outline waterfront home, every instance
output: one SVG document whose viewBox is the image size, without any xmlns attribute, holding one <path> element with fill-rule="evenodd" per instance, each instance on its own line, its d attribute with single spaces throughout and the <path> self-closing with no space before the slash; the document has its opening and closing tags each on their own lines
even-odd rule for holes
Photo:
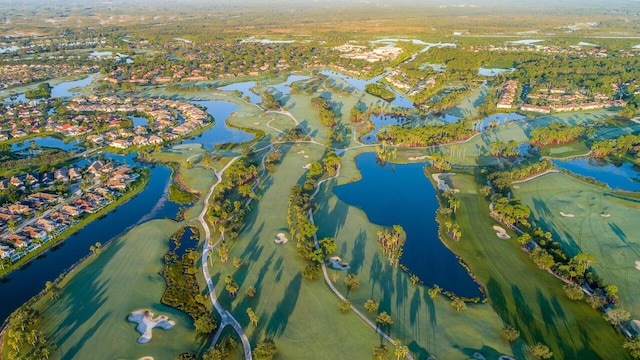
<svg viewBox="0 0 640 360">
<path fill-rule="evenodd" d="M 139 146 L 145 146 L 149 145 L 149 143 L 148 139 L 142 136 L 135 136 L 132 141 L 134 145 Z"/>
<path fill-rule="evenodd" d="M 60 209 L 61 212 L 66 214 L 70 216 L 78 216 L 82 211 L 74 206 L 68 205 L 63 205 Z"/>
<path fill-rule="evenodd" d="M 95 161 L 88 167 L 87 171 L 94 175 L 98 173 L 102 168 L 104 165 L 104 163 L 103 162 L 98 160 L 99 161 Z"/>
<path fill-rule="evenodd" d="M 51 221 L 47 219 L 43 218 L 41 218 L 36 221 L 36 225 L 44 230 L 48 232 L 52 232 L 56 229 L 56 225 Z"/>
<path fill-rule="evenodd" d="M 14 250 L 10 247 L 6 245 L 0 245 L 0 259 L 3 258 L 10 258 L 14 254 Z"/>
<path fill-rule="evenodd" d="M 28 246 L 28 239 L 24 236 L 13 233 L 4 237 L 2 240 L 7 244 L 11 246 L 15 249 Z"/>
<path fill-rule="evenodd" d="M 118 139 L 111 142 L 110 145 L 111 146 L 115 148 L 122 149 L 126 149 L 130 147 L 131 146 L 131 142 L 128 141 L 123 139 Z"/>
<path fill-rule="evenodd" d="M 44 229 L 32 227 L 33 226 L 25 226 L 20 232 L 19 234 L 24 236 L 30 239 L 35 239 L 42 240 L 44 241 L 47 237 L 47 233 Z"/>
<path fill-rule="evenodd" d="M 151 135 L 150 137 L 149 135 L 148 142 L 150 144 L 160 144 L 165 141 L 160 137 L 155 135 Z"/>
<path fill-rule="evenodd" d="M 108 180 L 106 185 L 108 188 L 120 191 L 124 191 L 126 189 L 127 183 L 116 179 L 111 179 L 109 180 Z"/>
</svg>

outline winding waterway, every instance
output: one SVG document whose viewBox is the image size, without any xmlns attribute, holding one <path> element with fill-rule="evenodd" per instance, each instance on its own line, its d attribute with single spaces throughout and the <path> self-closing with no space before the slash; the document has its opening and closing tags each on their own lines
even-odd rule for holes
<svg viewBox="0 0 640 360">
<path fill-rule="evenodd" d="M 11 294 L 11 296 L 0 296 L 0 319 L 4 320 L 12 312 L 43 289 L 46 281 L 52 281 L 67 269 L 89 254 L 89 247 L 97 242 L 105 243 L 125 233 L 138 224 L 154 219 L 175 217 L 180 206 L 167 200 L 171 170 L 163 166 L 150 167 L 151 176 L 147 185 L 140 193 L 105 216 L 89 224 L 63 242 L 21 268 L 7 275 L 0 284 L 0 294 Z M 225 121 L 229 115 L 241 106 L 232 103 L 221 101 L 198 101 L 194 103 L 204 106 L 216 121 L 214 126 L 203 133 L 201 137 L 185 140 L 184 143 L 200 143 L 208 147 L 227 142 L 241 142 L 251 140 L 253 135 L 226 126 Z M 108 153 L 104 153 L 105 158 L 112 159 L 134 165 L 135 153 L 124 156 Z M 77 162 L 78 166 L 86 165 L 94 159 L 84 159 Z"/>
<path fill-rule="evenodd" d="M 640 170 L 631 163 L 625 162 L 620 165 L 613 164 L 605 160 L 590 158 L 578 158 L 567 161 L 553 161 L 554 165 L 579 175 L 592 178 L 599 182 L 606 183 L 612 189 L 632 191 L 640 191 Z"/>
<path fill-rule="evenodd" d="M 356 157 L 356 163 L 362 175 L 362 179 L 356 182 L 340 186 L 334 188 L 334 192 L 343 202 L 363 209 L 371 222 L 384 226 L 401 225 L 407 234 L 407 239 L 400 262 L 408 268 L 411 273 L 415 274 L 428 286 L 435 284 L 460 296 L 472 297 L 481 295 L 478 284 L 473 281 L 466 269 L 460 265 L 457 258 L 441 241 L 438 236 L 438 225 L 435 220 L 435 214 L 438 207 L 435 190 L 423 171 L 423 164 L 389 165 L 382 167 L 376 163 L 376 154 L 366 153 Z"/>
</svg>

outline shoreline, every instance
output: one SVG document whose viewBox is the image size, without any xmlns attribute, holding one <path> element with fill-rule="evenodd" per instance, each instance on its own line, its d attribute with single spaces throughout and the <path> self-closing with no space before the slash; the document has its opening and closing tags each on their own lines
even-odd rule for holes
<svg viewBox="0 0 640 360">
<path fill-rule="evenodd" d="M 72 227 L 65 230 L 57 237 L 43 244 L 3 270 L 0 270 L 0 279 L 5 277 L 27 265 L 32 261 L 36 260 L 42 255 L 56 247 L 61 245 L 70 237 L 88 225 L 100 219 L 105 215 L 115 210 L 122 205 L 130 200 L 144 190 L 150 179 L 151 175 L 149 171 L 145 169 L 142 182 L 135 186 L 135 188 L 124 194 L 115 201 L 99 210 L 98 212 L 90 214 L 86 218 L 79 221 Z M 117 237 L 121 235 L 129 229 L 124 229 Z"/>
</svg>

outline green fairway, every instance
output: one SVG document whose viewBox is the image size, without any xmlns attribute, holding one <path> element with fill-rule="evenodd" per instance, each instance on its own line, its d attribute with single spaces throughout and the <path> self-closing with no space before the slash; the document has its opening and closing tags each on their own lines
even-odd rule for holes
<svg viewBox="0 0 640 360">
<path fill-rule="evenodd" d="M 620 307 L 631 312 L 634 318 L 640 318 L 640 289 L 635 281 L 640 281 L 640 273 L 635 262 L 640 261 L 640 229 L 637 225 L 636 213 L 640 207 L 639 201 L 619 195 L 603 187 L 587 183 L 565 174 L 550 174 L 519 185 L 515 193 L 524 203 L 532 209 L 532 214 L 538 224 L 554 233 L 554 238 L 561 242 L 568 255 L 574 255 L 579 252 L 595 255 L 596 263 L 592 266 L 607 284 L 616 284 L 620 289 Z"/>
<path fill-rule="evenodd" d="M 95 259 L 73 273 L 64 284 L 59 298 L 54 302 L 48 302 L 48 295 L 35 307 L 41 309 L 43 319 L 40 327 L 50 339 L 58 345 L 56 357 L 64 359 L 137 359 L 143 356 L 152 356 L 156 359 L 171 359 L 182 351 L 196 352 L 199 345 L 190 319 L 183 313 L 159 303 L 166 284 L 158 273 L 162 269 L 163 255 L 167 251 L 169 236 L 178 229 L 179 224 L 169 220 L 154 220 L 137 227 L 112 243 Z M 140 334 L 135 331 L 135 324 L 127 322 L 129 312 L 140 309 L 149 309 L 157 316 L 163 314 L 177 323 L 172 330 L 154 330 L 152 340 L 144 345 L 136 343 Z"/>
<path fill-rule="evenodd" d="M 537 268 L 515 240 L 515 234 L 510 233 L 512 240 L 499 240 L 491 226 L 498 224 L 489 217 L 488 202 L 482 198 L 472 175 L 458 173 L 454 178 L 454 184 L 461 187 L 460 198 L 463 204 L 456 213 L 456 218 L 461 227 L 462 238 L 458 243 L 447 239 L 447 244 L 466 260 L 477 277 L 486 287 L 492 307 L 499 313 L 506 323 L 512 324 L 521 331 L 523 339 L 530 345 L 539 341 L 547 344 L 554 353 L 554 359 L 624 359 L 630 357 L 622 347 L 622 336 L 616 334 L 612 327 L 602 319 L 601 315 L 583 302 L 571 302 L 562 290 L 562 282 L 546 272 Z M 557 182 L 550 182 L 549 185 L 566 192 L 567 188 L 560 187 Z M 551 175 L 546 175 L 539 179 L 549 179 Z"/>
</svg>

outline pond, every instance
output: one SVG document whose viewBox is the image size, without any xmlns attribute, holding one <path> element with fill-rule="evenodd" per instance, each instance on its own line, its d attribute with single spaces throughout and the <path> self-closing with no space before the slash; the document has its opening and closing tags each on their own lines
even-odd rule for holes
<svg viewBox="0 0 640 360">
<path fill-rule="evenodd" d="M 597 181 L 607 184 L 611 189 L 633 191 L 640 191 L 640 170 L 631 163 L 625 162 L 620 165 L 616 165 L 605 160 L 592 158 L 578 158 L 567 161 L 553 161 L 554 165 L 579 175 L 592 178 Z"/>
<path fill-rule="evenodd" d="M 237 90 L 244 96 L 248 96 L 251 103 L 257 104 L 261 103 L 261 97 L 252 91 L 251 89 L 256 86 L 256 81 L 251 81 L 247 82 L 236 83 L 220 87 L 217 89 L 219 90 L 232 92 Z"/>
<path fill-rule="evenodd" d="M 402 116 L 395 116 L 387 114 L 381 114 L 379 115 L 375 114 L 370 116 L 371 121 L 375 127 L 373 131 L 366 135 L 362 136 L 361 140 L 363 143 L 370 144 L 374 143 L 378 140 L 376 136 L 382 126 L 391 125 L 401 125 L 407 123 L 411 121 L 410 119 Z"/>
<path fill-rule="evenodd" d="M 182 257 L 187 251 L 189 249 L 195 250 L 197 246 L 199 241 L 198 236 L 192 236 L 195 235 L 192 225 L 185 227 L 179 242 L 180 246 L 176 247 L 176 243 L 174 241 L 170 241 L 170 251 L 175 253 L 178 258 L 183 258 Z"/>
<path fill-rule="evenodd" d="M 192 103 L 202 106 L 207 109 L 208 113 L 214 117 L 215 121 L 214 126 L 207 130 L 197 137 L 185 140 L 181 143 L 188 144 L 196 143 L 201 144 L 206 148 L 212 148 L 216 145 L 224 143 L 240 143 L 252 140 L 253 135 L 240 130 L 233 129 L 227 126 L 226 119 L 235 111 L 242 107 L 236 104 L 224 101 L 195 101 Z"/>
<path fill-rule="evenodd" d="M 286 95 L 290 93 L 291 89 L 290 85 L 294 82 L 305 80 L 309 79 L 309 76 L 295 75 L 289 75 L 286 81 L 282 83 L 270 86 L 279 92 L 284 95 Z"/>
<path fill-rule="evenodd" d="M 511 72 L 515 70 L 516 69 L 510 68 L 511 69 L 495 68 L 486 68 L 480 67 L 478 71 L 478 75 L 482 76 L 486 76 L 489 77 L 504 73 Z"/>
<path fill-rule="evenodd" d="M 78 80 L 63 82 L 52 86 L 51 93 L 51 97 L 69 97 L 81 94 L 77 92 L 70 92 L 71 89 L 84 87 L 88 85 L 93 81 L 94 77 L 89 75 L 88 77 Z M 6 99 L 14 103 L 21 102 L 27 102 L 29 101 L 25 96 L 23 92 L 19 94 L 14 94 Z"/>
<path fill-rule="evenodd" d="M 439 240 L 438 227 L 435 216 L 438 205 L 435 190 L 423 171 L 423 164 L 394 165 L 382 167 L 376 163 L 376 154 L 366 153 L 355 158 L 363 179 L 357 182 L 335 187 L 334 192 L 341 200 L 364 211 L 371 222 L 384 226 L 401 225 L 408 236 L 400 263 L 406 266 L 411 273 L 415 274 L 428 286 L 435 284 L 460 296 L 472 297 L 481 296 L 478 284 L 474 282 L 466 270 L 459 263 L 457 257 Z"/>
<path fill-rule="evenodd" d="M 365 85 L 378 82 L 384 75 L 384 73 L 368 80 L 359 79 L 343 74 L 328 70 L 321 70 L 320 73 L 327 76 L 341 79 L 345 81 L 353 88 L 364 92 Z M 395 93 L 396 97 L 390 104 L 406 108 L 413 108 L 413 102 L 401 93 L 388 86 L 386 87 Z"/>
<path fill-rule="evenodd" d="M 0 283 L 0 294 L 11 294 L 11 296 L 0 296 L 0 319 L 4 319 L 12 312 L 43 289 L 46 281 L 53 281 L 60 274 L 89 253 L 89 247 L 97 242 L 104 244 L 130 230 L 133 226 L 152 219 L 169 217 L 174 218 L 178 212 L 179 206 L 167 200 L 168 189 L 171 173 L 169 168 L 161 166 L 150 168 L 151 177 L 146 187 L 136 196 L 109 213 L 104 217 L 92 222 L 64 241 L 28 264 L 6 276 L 5 281 Z M 134 155 L 122 156 L 105 153 L 105 157 L 132 164 Z M 78 165 L 88 164 L 91 159 L 83 159 Z"/>
<path fill-rule="evenodd" d="M 32 144 L 38 145 L 36 147 L 51 148 L 57 148 L 66 151 L 70 151 L 82 149 L 78 144 L 78 140 L 74 140 L 67 143 L 61 140 L 54 137 L 41 137 L 33 138 L 19 142 L 11 143 L 11 151 L 13 152 L 26 150 L 31 148 Z"/>
<path fill-rule="evenodd" d="M 130 116 L 131 119 L 133 123 L 133 127 L 137 127 L 139 126 L 146 127 L 148 123 L 148 119 L 144 117 L 138 116 Z"/>
</svg>

